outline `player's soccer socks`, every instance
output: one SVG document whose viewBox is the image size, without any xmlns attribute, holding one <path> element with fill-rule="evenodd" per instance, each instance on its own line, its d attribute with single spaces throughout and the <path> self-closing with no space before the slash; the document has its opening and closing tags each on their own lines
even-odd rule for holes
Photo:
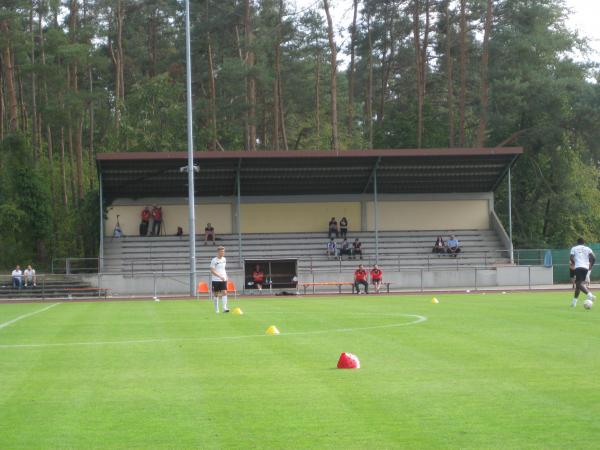
<svg viewBox="0 0 600 450">
<path fill-rule="evenodd" d="M 571 307 L 576 307 L 577 303 L 577 298 L 573 298 L 572 302 Z"/>
<path fill-rule="evenodd" d="M 213 299 L 214 306 L 216 314 L 217 313 L 219 313 L 219 310 L 218 297 L 214 296 Z"/>
<path fill-rule="evenodd" d="M 590 292 L 588 292 L 587 297 L 587 299 L 592 300 L 590 301 L 595 302 L 596 296 L 595 296 Z"/>
<path fill-rule="evenodd" d="M 224 312 L 228 312 L 229 310 L 228 311 L 227 299 L 227 295 L 223 295 L 225 296 L 222 296 L 222 307 Z"/>
</svg>

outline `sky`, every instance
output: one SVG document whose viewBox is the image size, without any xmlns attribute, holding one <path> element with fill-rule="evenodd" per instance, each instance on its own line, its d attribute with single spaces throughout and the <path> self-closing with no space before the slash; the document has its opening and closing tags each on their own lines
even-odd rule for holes
<svg viewBox="0 0 600 450">
<path fill-rule="evenodd" d="M 571 29 L 576 30 L 582 36 L 586 37 L 590 40 L 589 44 L 593 51 L 589 56 L 592 61 L 600 62 L 600 28 L 597 23 L 598 18 L 600 18 L 600 0 L 564 0 L 567 7 L 571 9 L 572 13 L 566 25 Z M 334 22 L 334 27 L 338 28 L 342 27 L 347 28 L 352 19 L 352 0 L 329 0 Z M 322 0 L 295 0 L 296 4 L 298 10 L 306 8 L 315 8 L 322 4 Z"/>
</svg>

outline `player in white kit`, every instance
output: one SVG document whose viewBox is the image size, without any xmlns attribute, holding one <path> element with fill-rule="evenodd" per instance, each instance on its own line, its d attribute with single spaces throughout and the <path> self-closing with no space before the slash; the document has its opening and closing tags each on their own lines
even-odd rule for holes
<svg viewBox="0 0 600 450">
<path fill-rule="evenodd" d="M 217 256 L 213 258 L 210 265 L 211 277 L 212 281 L 213 299 L 216 313 L 219 313 L 219 299 L 221 299 L 223 312 L 228 314 L 229 310 L 227 304 L 227 281 L 226 266 L 225 249 L 222 245 L 217 248 Z"/>
<path fill-rule="evenodd" d="M 583 238 L 579 238 L 576 246 L 573 247 L 570 252 L 570 260 L 574 267 L 575 275 L 575 291 L 571 306 L 576 307 L 580 291 L 581 291 L 587 294 L 587 299 L 594 301 L 596 297 L 588 289 L 585 284 L 587 274 L 591 270 L 595 260 L 595 256 L 593 252 L 589 247 L 585 246 L 585 242 Z"/>
</svg>

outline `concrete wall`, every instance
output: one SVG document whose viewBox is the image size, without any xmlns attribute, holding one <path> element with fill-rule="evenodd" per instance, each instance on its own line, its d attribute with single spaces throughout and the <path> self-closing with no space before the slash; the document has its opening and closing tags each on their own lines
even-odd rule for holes
<svg viewBox="0 0 600 450">
<path fill-rule="evenodd" d="M 326 232 L 329 219 L 334 216 L 339 221 L 344 215 L 349 221 L 349 231 L 373 231 L 375 223 L 372 195 L 346 195 L 243 197 L 240 207 L 241 233 L 312 232 Z M 490 229 L 490 214 L 493 210 L 493 193 L 473 193 L 469 194 L 433 194 L 381 195 L 378 204 L 378 226 L 381 231 L 472 229 Z M 117 199 L 108 209 L 104 232 L 105 236 L 111 236 L 116 223 L 116 215 L 120 214 L 120 224 L 125 235 L 139 235 L 140 212 L 145 206 L 162 205 L 164 216 L 165 234 L 174 235 L 179 225 L 183 228 L 184 234 L 188 234 L 187 198 L 148 198 L 144 199 Z M 235 196 L 218 198 L 196 198 L 196 234 L 203 234 L 206 223 L 211 221 L 217 233 L 236 233 L 238 220 Z"/>
<path fill-rule="evenodd" d="M 346 217 L 349 224 L 349 230 L 361 230 L 361 202 L 301 202 L 299 203 L 242 203 L 241 210 L 242 233 L 287 232 L 322 232 L 327 230 L 329 220 L 334 216 L 339 221 L 342 217 Z"/>
<path fill-rule="evenodd" d="M 203 234 L 207 222 L 211 223 L 215 229 L 216 233 L 228 234 L 233 232 L 232 225 L 232 208 L 230 203 L 215 204 L 215 203 L 196 204 L 195 211 L 196 222 L 195 226 L 197 234 Z M 141 218 L 141 212 L 145 205 L 141 204 L 133 205 L 122 205 L 116 204 L 108 209 L 104 232 L 105 236 L 111 236 L 115 227 L 117 214 L 120 215 L 119 219 L 122 230 L 125 235 L 138 235 Z M 163 223 L 166 235 L 175 235 L 178 226 L 182 226 L 184 234 L 188 234 L 189 225 L 187 204 L 179 203 L 180 204 L 158 203 L 163 209 Z"/>
<path fill-rule="evenodd" d="M 540 266 L 509 266 L 495 268 L 450 270 L 452 269 L 385 271 L 384 280 L 391 283 L 391 291 L 411 290 L 415 291 L 433 289 L 479 289 L 499 287 L 518 287 L 525 288 L 530 286 L 553 285 L 553 269 Z M 189 291 L 189 274 L 183 273 L 158 273 L 138 274 L 133 277 L 117 274 L 84 276 L 85 280 L 93 285 L 111 289 L 111 294 L 116 296 L 133 295 L 153 295 L 155 291 L 159 295 L 187 295 Z M 338 281 L 352 281 L 352 272 L 328 272 L 302 273 L 298 275 L 300 282 Z M 230 271 L 228 274 L 241 293 L 243 289 L 244 275 L 242 271 Z M 316 292 L 337 292 L 337 287 L 317 287 Z M 200 273 L 197 281 L 208 281 L 208 274 Z M 350 293 L 350 287 L 343 287 L 343 293 Z"/>
<path fill-rule="evenodd" d="M 489 201 L 485 199 L 477 200 L 430 200 L 417 199 L 413 200 L 393 201 L 378 201 L 378 230 L 385 231 L 418 230 L 418 229 L 431 230 L 473 229 L 484 230 L 490 229 L 490 208 Z M 371 231 L 375 229 L 374 216 L 374 202 L 370 201 L 366 203 L 367 209 L 367 230 Z"/>
</svg>

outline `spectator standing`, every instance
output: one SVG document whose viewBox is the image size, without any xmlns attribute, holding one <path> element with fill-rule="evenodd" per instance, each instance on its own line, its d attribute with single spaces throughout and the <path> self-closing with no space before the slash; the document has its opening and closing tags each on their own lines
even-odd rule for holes
<svg viewBox="0 0 600 450">
<path fill-rule="evenodd" d="M 441 236 L 437 236 L 437 238 L 432 250 L 433 253 L 444 253 L 445 251 L 445 244 L 443 239 Z"/>
<path fill-rule="evenodd" d="M 451 235 L 449 240 L 448 240 L 446 244 L 447 246 L 447 253 L 452 255 L 456 258 L 457 254 L 461 252 L 460 244 L 458 240 L 456 239 L 455 235 Z"/>
<path fill-rule="evenodd" d="M 364 293 L 368 295 L 368 272 L 364 269 L 362 264 L 360 264 L 354 274 L 354 288 L 356 294 L 360 294 L 360 285 L 364 286 Z"/>
<path fill-rule="evenodd" d="M 353 257 L 356 258 L 356 255 L 359 255 L 361 260 L 363 259 L 362 256 L 362 244 L 359 239 L 357 237 L 353 243 Z"/>
<path fill-rule="evenodd" d="M 256 265 L 255 269 L 252 274 L 252 278 L 254 283 L 255 288 L 259 290 L 260 291 L 262 291 L 262 288 L 265 281 L 265 275 L 260 266 L 261 265 Z"/>
<path fill-rule="evenodd" d="M 335 237 L 335 238 L 339 237 L 338 223 L 337 222 L 335 218 L 333 216 L 329 222 L 328 228 L 329 232 L 329 236 L 330 238 Z"/>
<path fill-rule="evenodd" d="M 335 257 L 337 256 L 337 245 L 334 238 L 332 236 L 327 244 L 326 256 L 330 257 L 332 256 Z"/>
<path fill-rule="evenodd" d="M 31 265 L 28 265 L 26 270 L 24 272 L 24 283 L 25 287 L 29 286 L 33 286 L 35 287 L 37 285 L 36 272 L 32 267 Z"/>
<path fill-rule="evenodd" d="M 153 225 L 152 226 L 152 235 L 159 236 L 161 231 L 162 220 L 163 218 L 162 207 L 158 206 L 155 205 L 152 210 Z"/>
<path fill-rule="evenodd" d="M 20 265 L 17 264 L 11 275 L 13 288 L 16 288 L 21 289 L 23 281 L 22 279 L 23 275 L 21 270 Z"/>
<path fill-rule="evenodd" d="M 373 285 L 376 293 L 380 293 L 380 291 L 382 280 L 382 276 L 383 272 L 382 271 L 378 266 L 376 263 L 371 270 L 370 273 L 371 282 Z"/>
<path fill-rule="evenodd" d="M 151 213 L 150 208 L 147 206 L 142 210 L 141 215 L 140 232 L 140 236 L 146 236 L 148 233 L 149 226 L 149 222 L 151 217 Z"/>
<path fill-rule="evenodd" d="M 205 228 L 205 234 L 204 245 L 207 245 L 208 240 L 212 240 L 214 246 L 215 244 L 215 232 L 214 227 L 210 224 L 212 223 L 207 223 L 207 224 Z"/>
<path fill-rule="evenodd" d="M 340 221 L 339 225 L 340 227 L 340 236 L 344 239 L 346 239 L 347 235 L 348 227 L 348 222 L 346 217 L 343 217 Z"/>
</svg>

